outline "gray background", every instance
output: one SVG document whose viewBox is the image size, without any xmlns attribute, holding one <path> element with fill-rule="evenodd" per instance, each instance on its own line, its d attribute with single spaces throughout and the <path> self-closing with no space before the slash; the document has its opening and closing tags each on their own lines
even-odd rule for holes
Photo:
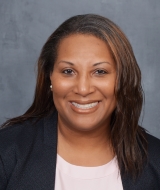
<svg viewBox="0 0 160 190">
<path fill-rule="evenodd" d="M 58 0 L 0 0 L 0 125 L 7 119 L 22 114 L 31 104 L 33 99 L 36 75 L 36 62 L 42 47 L 49 35 L 65 20 L 73 15 L 91 13 L 99 14 L 109 18 L 119 25 L 128 37 L 132 45 L 138 62 L 142 72 L 143 87 L 145 94 L 145 99 L 144 116 L 142 125 L 151 132 L 150 133 L 160 138 L 160 54 L 160 0 L 131 0 L 133 1 L 124 0 Z"/>
</svg>

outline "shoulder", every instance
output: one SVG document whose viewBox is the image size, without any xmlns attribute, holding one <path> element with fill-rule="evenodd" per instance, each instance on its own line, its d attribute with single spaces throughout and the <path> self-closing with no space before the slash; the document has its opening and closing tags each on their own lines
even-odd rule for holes
<svg viewBox="0 0 160 190">
<path fill-rule="evenodd" d="M 6 160 L 10 159 L 8 157 L 15 159 L 15 155 L 21 157 L 25 152 L 31 145 L 37 135 L 37 133 L 43 133 L 43 118 L 36 123 L 32 122 L 29 120 L 25 121 L 21 123 L 15 124 L 7 127 L 0 130 L 0 154 L 1 158 Z"/>
<path fill-rule="evenodd" d="M 160 140 L 157 138 L 149 134 L 147 134 L 148 146 L 148 163 L 146 169 L 146 173 L 147 175 L 145 176 L 149 176 L 148 179 L 149 180 L 156 181 L 154 182 L 158 184 L 159 186 L 160 184 Z"/>
<path fill-rule="evenodd" d="M 7 127 L 0 130 L 0 153 L 1 155 L 6 152 L 15 150 L 18 147 L 23 147 L 31 141 L 32 141 L 33 138 L 38 129 L 41 130 L 42 122 L 44 121 L 40 121 L 36 124 L 28 120 L 28 121 L 23 122 L 18 124 L 10 125 L 12 126 L 7 126 Z"/>
<path fill-rule="evenodd" d="M 153 158 L 158 156 L 160 159 L 160 139 L 157 138 L 147 133 L 148 148 L 148 152 L 149 156 L 152 156 Z"/>
<path fill-rule="evenodd" d="M 130 175 L 125 175 L 127 176 L 126 178 L 123 174 L 122 176 L 122 179 L 124 187 L 124 189 L 143 189 L 148 190 L 153 189 L 158 190 L 160 186 L 160 140 L 157 138 L 147 133 L 146 132 L 146 136 L 148 143 L 148 157 L 147 162 L 144 162 L 144 167 L 141 174 L 134 181 Z"/>
<path fill-rule="evenodd" d="M 37 121 L 35 119 L 31 121 L 32 120 L 28 120 L 24 122 L 17 124 L 12 125 L 7 127 L 0 130 L 0 155 L 9 151 L 13 151 L 21 152 L 21 154 L 27 149 L 31 146 L 33 147 L 33 144 L 36 144 L 38 146 L 36 142 L 42 143 L 46 138 L 49 142 L 48 138 L 52 138 L 53 129 L 53 125 L 56 125 L 56 122 L 55 122 L 57 119 L 55 114 L 50 114 L 52 115 L 48 116 L 42 118 Z"/>
</svg>

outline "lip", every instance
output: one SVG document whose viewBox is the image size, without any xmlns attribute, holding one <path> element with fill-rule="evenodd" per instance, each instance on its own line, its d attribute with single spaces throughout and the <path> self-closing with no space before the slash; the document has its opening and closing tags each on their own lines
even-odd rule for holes
<svg viewBox="0 0 160 190">
<path fill-rule="evenodd" d="M 84 104 L 88 104 L 98 102 L 99 104 L 100 100 L 95 100 L 83 101 L 77 100 L 68 101 L 71 103 L 73 102 L 84 105 Z"/>
<path fill-rule="evenodd" d="M 87 114 L 95 112 L 99 107 L 100 105 L 100 101 L 96 101 L 98 100 L 94 101 L 89 101 L 83 102 L 85 101 L 81 102 L 83 101 L 70 101 L 69 103 L 72 110 L 77 113 L 82 114 Z M 94 107 L 87 109 L 83 109 L 75 107 L 71 102 L 75 102 L 79 104 L 83 104 L 81 105 L 86 104 L 97 102 L 99 103 Z"/>
</svg>

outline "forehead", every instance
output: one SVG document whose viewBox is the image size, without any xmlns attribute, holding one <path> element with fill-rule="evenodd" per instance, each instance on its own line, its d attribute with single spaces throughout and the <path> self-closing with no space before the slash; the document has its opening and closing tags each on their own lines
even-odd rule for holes
<svg viewBox="0 0 160 190">
<path fill-rule="evenodd" d="M 57 54 L 57 59 L 63 59 L 61 58 L 72 59 L 79 59 L 83 60 L 85 59 L 96 62 L 97 61 L 105 61 L 102 59 L 108 59 L 112 61 L 113 62 L 112 54 L 111 54 L 106 42 L 92 35 L 84 34 L 73 34 L 69 36 L 68 36 L 61 40 L 61 41 L 58 47 Z"/>
</svg>

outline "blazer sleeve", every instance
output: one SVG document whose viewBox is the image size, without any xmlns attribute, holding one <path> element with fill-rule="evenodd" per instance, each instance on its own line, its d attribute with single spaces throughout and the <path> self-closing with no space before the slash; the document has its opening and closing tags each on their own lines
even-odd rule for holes
<svg viewBox="0 0 160 190">
<path fill-rule="evenodd" d="M 0 157 L 0 190 L 5 190 L 7 185 L 7 181 L 6 172 L 5 171 L 3 162 L 1 156 Z"/>
</svg>

